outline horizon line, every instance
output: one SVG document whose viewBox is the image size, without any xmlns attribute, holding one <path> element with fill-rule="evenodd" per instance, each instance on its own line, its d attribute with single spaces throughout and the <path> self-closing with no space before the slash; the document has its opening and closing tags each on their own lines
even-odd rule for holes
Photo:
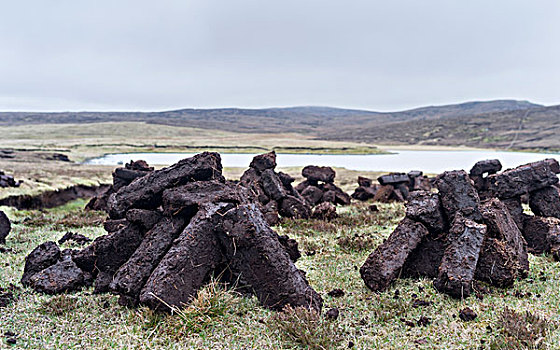
<svg viewBox="0 0 560 350">
<path fill-rule="evenodd" d="M 403 112 L 426 108 L 442 107 L 449 106 L 455 106 L 472 103 L 509 102 L 523 102 L 533 104 L 535 108 L 559 106 L 560 103 L 546 104 L 536 103 L 526 99 L 504 98 L 484 100 L 486 99 L 465 100 L 458 102 L 454 102 L 438 104 L 430 104 L 402 109 L 384 111 L 354 107 L 349 107 L 326 105 L 293 105 L 277 106 L 255 107 L 233 106 L 211 107 L 171 107 L 167 108 L 139 110 L 115 108 L 116 109 L 100 109 L 60 110 L 6 110 L 0 109 L 0 113 L 42 113 L 46 114 L 65 113 L 155 113 L 175 112 L 179 111 L 190 110 L 204 111 L 213 110 L 224 110 L 228 109 L 237 110 L 261 110 L 307 108 L 323 108 L 354 111 L 383 114 Z"/>
</svg>

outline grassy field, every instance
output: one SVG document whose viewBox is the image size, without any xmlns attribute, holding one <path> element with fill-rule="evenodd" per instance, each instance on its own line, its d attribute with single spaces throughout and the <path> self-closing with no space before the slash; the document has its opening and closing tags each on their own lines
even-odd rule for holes
<svg viewBox="0 0 560 350">
<path fill-rule="evenodd" d="M 187 152 L 218 151 L 224 153 L 263 153 L 274 149 L 279 153 L 358 154 L 374 154 L 383 152 L 370 144 L 364 143 L 316 140 L 312 136 L 293 133 L 272 134 L 244 133 L 162 125 L 139 122 L 108 122 L 104 123 L 76 124 L 38 124 L 0 127 L 0 148 L 41 151 L 60 152 L 67 154 L 74 161 L 82 161 L 88 158 L 98 157 L 108 153 L 143 152 Z"/>
<path fill-rule="evenodd" d="M 82 233 L 92 238 L 104 234 L 101 224 L 105 215 L 96 212 L 85 214 L 82 209 L 86 201 L 78 201 L 56 209 L 41 211 L 17 211 L 3 207 L 15 224 L 6 246 L 10 251 L 0 254 L 0 287 L 8 290 L 10 283 L 18 286 L 14 292 L 15 300 L 5 308 L 0 308 L 0 331 L 16 333 L 17 348 L 46 349 L 131 349 L 294 349 L 299 348 L 328 349 L 491 349 L 560 348 L 560 334 L 556 327 L 560 319 L 560 283 L 557 277 L 560 273 L 560 265 L 543 256 L 531 256 L 531 269 L 528 279 L 517 282 L 512 289 L 504 290 L 486 286 L 488 292 L 458 302 L 436 292 L 429 279 L 414 279 L 398 280 L 387 292 L 376 294 L 366 289 L 359 275 L 358 269 L 372 250 L 388 236 L 403 215 L 403 206 L 398 204 L 379 204 L 380 212 L 372 213 L 367 208 L 368 203 L 359 203 L 339 210 L 340 218 L 330 223 L 312 220 L 287 220 L 275 229 L 296 239 L 304 256 L 296 264 L 307 273 L 308 282 L 325 298 L 324 311 L 336 306 L 340 311 L 339 319 L 331 320 L 298 310 L 277 313 L 261 308 L 254 297 L 244 297 L 215 284 L 203 289 L 194 304 L 182 312 L 171 315 L 156 314 L 145 308 L 130 309 L 119 306 L 116 297 L 111 295 L 92 295 L 91 289 L 66 295 L 52 296 L 37 294 L 19 284 L 26 255 L 37 245 L 47 240 L 58 240 L 68 230 Z M 456 316 L 463 307 L 469 307 L 479 315 L 473 322 L 463 322 Z M 342 289 L 345 296 L 333 297 L 326 294 L 336 288 Z M 6 336 L 0 340 L 0 347 L 8 347 Z M 527 311 L 541 319 L 527 317 Z M 80 248 L 74 245 L 62 245 L 69 248 Z"/>
<path fill-rule="evenodd" d="M 400 279 L 386 292 L 378 294 L 370 292 L 362 282 L 358 270 L 368 256 L 392 231 L 404 214 L 404 206 L 397 204 L 379 204 L 380 212 L 369 212 L 367 203 L 357 203 L 338 209 L 341 218 L 329 223 L 312 220 L 286 220 L 274 229 L 280 234 L 287 234 L 296 239 L 303 255 L 296 265 L 306 272 L 310 284 L 325 298 L 324 312 L 333 307 L 340 309 L 340 317 L 334 321 L 298 310 L 275 313 L 260 307 L 256 299 L 242 296 L 215 283 L 201 291 L 193 304 L 182 312 L 171 315 L 156 314 L 145 308 L 129 309 L 119 306 L 113 295 L 92 295 L 92 289 L 66 295 L 50 296 L 37 294 L 19 284 L 26 255 L 39 244 L 48 240 L 59 240 L 68 230 L 81 233 L 91 238 L 104 234 L 102 226 L 105 214 L 96 212 L 84 212 L 85 200 L 80 200 L 55 209 L 38 211 L 21 211 L 2 207 L 14 224 L 6 245 L 7 251 L 0 254 L 0 289 L 9 290 L 12 283 L 15 300 L 0 310 L 0 348 L 59 349 L 299 349 L 516 349 L 537 348 L 560 349 L 560 280 L 560 264 L 545 256 L 531 256 L 531 269 L 529 277 L 507 290 L 485 286 L 486 292 L 459 302 L 435 292 L 429 279 Z M 273 148 L 290 148 L 297 144 L 300 151 L 319 152 L 367 151 L 379 152 L 370 145 L 319 141 L 297 134 L 268 135 L 235 133 L 137 123 L 78 124 L 1 127 L 0 148 L 18 149 L 15 159 L 0 159 L 0 169 L 25 181 L 21 188 L 0 190 L 0 198 L 12 194 L 35 193 L 78 183 L 93 184 L 110 182 L 113 167 L 86 165 L 44 159 L 49 152 L 64 152 L 74 161 L 114 152 L 149 151 L 184 151 L 213 150 L 237 152 L 259 152 Z M 355 188 L 358 175 L 376 177 L 380 174 L 337 169 L 337 184 L 349 193 Z M 473 322 L 463 322 L 458 317 L 458 312 L 467 306 L 479 315 Z M 238 180 L 245 168 L 225 168 L 224 176 Z M 301 180 L 301 168 L 280 169 Z M 340 287 L 345 293 L 340 297 L 332 297 L 326 293 Z M 15 333 L 16 344 L 11 346 L 8 342 L 11 333 Z M 66 243 L 62 248 L 80 248 Z"/>
<path fill-rule="evenodd" d="M 376 154 L 384 152 L 371 144 L 360 143 L 316 140 L 310 136 L 293 133 L 277 134 L 252 134 L 153 124 L 141 122 L 109 122 L 105 123 L 75 124 L 40 124 L 5 126 L 0 126 L 0 150 L 5 149 L 13 150 L 15 158 L 7 159 L 0 157 L 0 170 L 25 181 L 20 188 L 0 189 L 0 198 L 17 194 L 35 194 L 43 191 L 67 187 L 76 184 L 90 184 L 108 183 L 112 181 L 111 172 L 115 167 L 80 164 L 84 160 L 110 153 L 143 152 L 180 152 L 193 153 L 205 151 L 216 151 L 222 153 L 263 153 L 274 149 L 279 153 L 352 154 Z M 68 156 L 72 162 L 55 161 L 45 159 L 53 153 L 62 153 Z M 233 169 L 231 179 L 238 179 L 244 169 Z"/>
</svg>

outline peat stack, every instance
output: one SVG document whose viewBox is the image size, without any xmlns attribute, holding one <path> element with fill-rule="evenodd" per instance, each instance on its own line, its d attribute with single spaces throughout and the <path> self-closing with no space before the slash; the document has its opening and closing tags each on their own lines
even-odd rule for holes
<svg viewBox="0 0 560 350">
<path fill-rule="evenodd" d="M 354 199 L 362 201 L 366 201 L 370 199 L 374 198 L 380 186 L 378 183 L 373 183 L 372 179 L 366 177 L 358 176 L 358 187 L 354 191 L 351 196 Z"/>
<path fill-rule="evenodd" d="M 378 177 L 378 184 L 374 184 L 372 179 L 364 177 L 358 177 L 358 186 L 352 195 L 352 198 L 362 201 L 373 199 L 373 201 L 386 203 L 395 202 L 403 202 L 407 200 L 410 192 L 422 190 L 429 191 L 432 187 L 430 179 L 420 171 L 411 171 L 408 173 L 392 173 Z"/>
<path fill-rule="evenodd" d="M 104 225 L 109 234 L 98 238 L 83 250 L 61 252 L 54 242 L 48 242 L 38 247 L 27 257 L 22 283 L 40 292 L 57 293 L 82 287 L 94 280 L 96 293 L 107 292 L 118 294 L 122 305 L 133 306 L 141 304 L 160 310 L 167 310 L 171 307 L 181 307 L 189 303 L 200 288 L 214 277 L 255 294 L 264 306 L 280 311 L 285 305 L 303 306 L 320 310 L 323 300 L 307 283 L 304 272 L 297 269 L 293 262 L 300 256 L 296 242 L 285 236 L 278 236 L 269 226 L 249 190 L 238 183 L 225 181 L 219 154 L 205 152 L 166 168 L 150 172 L 146 175 L 121 188 L 108 199 L 109 218 Z"/>
<path fill-rule="evenodd" d="M 538 253 L 552 253 L 555 259 L 560 259 L 560 195 L 557 187 L 560 164 L 552 158 L 541 161 L 527 164 L 500 172 L 502 166 L 498 160 L 488 160 L 477 162 L 468 175 L 465 171 L 451 171 L 443 173 L 436 178 L 437 193 L 421 191 L 411 193 L 406 209 L 406 216 L 387 240 L 378 247 L 368 258 L 360 271 L 367 286 L 374 291 L 384 290 L 399 276 L 409 277 L 422 276 L 434 278 L 434 287 L 458 299 L 470 295 L 473 280 L 486 281 L 498 287 L 509 287 L 517 279 L 526 277 L 529 270 L 527 252 Z M 524 214 L 520 198 L 527 194 L 533 215 Z"/>
<path fill-rule="evenodd" d="M 551 253 L 557 259 L 559 258 L 560 244 L 560 194 L 558 188 L 560 168 L 559 163 L 554 159 L 546 159 L 541 161 L 531 163 L 503 171 L 502 173 L 489 175 L 484 179 L 485 186 L 481 193 L 487 197 L 497 197 L 506 205 L 516 224 L 521 231 L 528 245 L 529 252 L 536 254 Z M 528 197 L 528 203 L 533 215 L 523 213 L 522 200 L 523 196 Z"/>
<path fill-rule="evenodd" d="M 11 224 L 9 219 L 3 211 L 0 211 L 0 244 L 5 244 L 6 240 L 6 238 L 10 232 L 11 230 Z"/>
<path fill-rule="evenodd" d="M 311 213 L 311 209 L 309 205 L 301 195 L 292 187 L 292 182 L 296 179 L 285 173 L 275 171 L 276 165 L 276 155 L 273 150 L 272 152 L 255 156 L 250 164 L 249 169 L 244 172 L 240 180 L 241 184 L 246 187 L 257 200 L 260 209 L 270 225 L 276 225 L 279 221 L 279 216 L 290 218 L 301 218 L 306 219 L 310 217 Z"/>
<path fill-rule="evenodd" d="M 307 180 L 305 180 L 296 186 L 296 190 L 300 193 L 310 206 L 315 207 L 322 203 L 331 203 L 334 205 L 349 205 L 351 201 L 351 197 L 341 189 L 334 184 L 334 180 L 336 176 L 336 172 L 330 167 L 322 167 L 311 165 L 303 168 L 302 171 L 302 176 Z"/>
<path fill-rule="evenodd" d="M 107 201 L 112 194 L 117 192 L 119 189 L 128 185 L 137 178 L 142 177 L 153 171 L 155 169 L 149 166 L 145 160 L 138 160 L 136 161 L 131 161 L 124 166 L 115 169 L 112 174 L 113 180 L 113 184 L 101 194 L 91 199 L 86 206 L 86 209 L 91 210 L 108 211 L 107 205 Z"/>
<path fill-rule="evenodd" d="M 16 181 L 13 176 L 5 174 L 3 171 L 0 171 L 0 188 L 15 187 L 19 187 L 23 181 L 23 180 Z"/>
<path fill-rule="evenodd" d="M 486 281 L 496 286 L 504 287 L 511 286 L 515 280 L 526 276 L 529 268 L 526 243 L 506 205 L 496 198 L 481 202 L 473 182 L 465 170 L 445 172 L 437 177 L 435 182 L 438 192 L 418 191 L 411 193 L 406 209 L 406 217 L 399 224 L 395 230 L 368 258 L 360 270 L 361 275 L 368 287 L 375 291 L 383 291 L 399 276 L 410 277 L 422 276 L 434 278 L 434 285 L 436 289 L 456 298 L 468 297 L 471 292 L 474 279 Z"/>
</svg>

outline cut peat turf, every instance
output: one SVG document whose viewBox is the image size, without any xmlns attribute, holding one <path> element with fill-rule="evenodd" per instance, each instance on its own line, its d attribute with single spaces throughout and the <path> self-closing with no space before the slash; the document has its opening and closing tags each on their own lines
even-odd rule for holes
<svg viewBox="0 0 560 350">
<path fill-rule="evenodd" d="M 62 250 L 53 242 L 45 242 L 27 256 L 22 283 L 38 292 L 54 294 L 79 290 L 95 282 L 95 293 L 111 292 L 120 296 L 119 304 L 129 306 L 145 305 L 156 310 L 173 311 L 189 304 L 203 286 L 213 277 L 218 277 L 224 282 L 256 296 L 263 306 L 279 311 L 287 305 L 321 310 L 322 298 L 308 283 L 303 272 L 293 264 L 300 256 L 296 242 L 286 236 L 281 237 L 271 229 L 255 202 L 256 198 L 249 189 L 238 183 L 226 181 L 222 175 L 220 154 L 206 152 L 180 161 L 172 166 L 153 171 L 149 170 L 131 182 L 112 193 L 106 201 L 111 224 L 106 226 L 108 233 L 81 250 Z M 282 201 L 282 206 L 288 198 L 279 195 L 287 190 L 270 167 L 261 173 L 262 186 L 271 197 Z M 273 165 L 275 154 L 262 155 L 263 162 L 253 161 L 254 170 Z M 127 167 L 115 171 L 137 172 Z"/>
<path fill-rule="evenodd" d="M 285 219 L 273 229 L 280 235 L 287 235 L 298 242 L 302 252 L 314 248 L 314 254 L 302 254 L 295 265 L 306 272 L 305 276 L 311 286 L 326 300 L 320 317 L 310 312 L 277 313 L 261 306 L 256 296 L 233 292 L 228 287 L 218 288 L 211 282 L 200 290 L 196 298 L 182 314 L 160 314 L 145 307 L 128 308 L 118 305 L 118 296 L 107 294 L 92 294 L 93 286 L 61 296 L 38 294 L 27 288 L 13 291 L 14 298 L 8 306 L 0 309 L 0 348 L 8 347 L 7 338 L 14 337 L 17 347 L 33 349 L 43 348 L 150 349 L 282 349 L 305 348 L 329 349 L 345 348 L 351 344 L 353 349 L 489 349 L 491 344 L 517 344 L 521 350 L 537 343 L 541 349 L 556 349 L 560 343 L 560 333 L 554 325 L 560 320 L 560 294 L 557 281 L 560 274 L 560 264 L 553 262 L 550 256 L 529 254 L 530 267 L 527 278 L 515 282 L 513 290 L 507 290 L 481 282 L 474 283 L 473 296 L 466 301 L 455 300 L 434 290 L 431 278 L 420 277 L 396 279 L 384 292 L 373 293 L 364 286 L 358 271 L 368 254 L 386 239 L 405 215 L 403 204 L 377 204 L 378 212 L 368 211 L 369 202 L 338 208 L 339 217 L 329 222 L 301 219 L 295 220 Z M 84 207 L 74 205 L 49 211 L 17 211 L 2 207 L 13 221 L 6 247 L 13 252 L 0 255 L 0 287 L 8 291 L 10 283 L 18 285 L 27 255 L 38 245 L 46 241 L 56 241 L 69 231 L 78 232 L 93 239 L 106 234 L 101 221 L 84 219 L 79 228 L 69 225 L 73 223 L 59 218 L 79 217 Z M 355 236 L 368 238 L 368 249 L 357 249 L 339 245 L 338 238 Z M 471 322 L 462 322 L 457 313 L 468 305 L 478 316 Z M 516 329 L 517 319 L 529 331 L 534 324 L 538 329 L 507 343 L 520 327 Z M 325 312 L 333 308 L 340 310 L 337 320 L 326 319 Z M 122 221 L 117 220 L 106 225 L 112 233 L 121 228 Z M 326 294 L 337 288 L 346 292 L 343 296 L 331 297 Z M 22 218 L 42 216 L 45 223 L 26 221 Z M 504 313 L 506 306 L 520 317 L 513 318 Z M 546 321 L 546 332 L 542 332 L 537 318 Z M 16 335 L 3 336 L 8 330 Z M 415 325 L 410 328 L 401 319 Z"/>
</svg>

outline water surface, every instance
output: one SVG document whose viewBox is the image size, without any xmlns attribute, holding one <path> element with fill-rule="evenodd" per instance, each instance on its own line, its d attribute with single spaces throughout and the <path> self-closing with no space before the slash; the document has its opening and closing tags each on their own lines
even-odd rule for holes
<svg viewBox="0 0 560 350">
<path fill-rule="evenodd" d="M 411 170 L 421 170 L 427 173 L 440 173 L 446 170 L 464 169 L 469 170 L 477 161 L 485 159 L 498 159 L 502 162 L 504 169 L 547 158 L 553 158 L 560 159 L 560 154 L 556 153 L 546 154 L 542 153 L 509 152 L 484 150 L 470 151 L 453 150 L 437 151 L 415 150 L 389 150 L 393 154 L 353 155 L 328 155 L 306 154 L 277 154 L 277 162 L 279 167 L 300 167 L 308 165 L 313 165 L 339 167 L 361 171 L 390 171 L 407 172 Z M 87 160 L 87 164 L 116 165 L 121 164 L 134 160 L 142 159 L 153 165 L 171 165 L 182 159 L 193 156 L 195 153 L 157 153 L 133 153 L 111 154 L 98 158 Z M 247 167 L 256 154 L 229 154 L 225 153 L 221 154 L 223 167 Z"/>
</svg>

